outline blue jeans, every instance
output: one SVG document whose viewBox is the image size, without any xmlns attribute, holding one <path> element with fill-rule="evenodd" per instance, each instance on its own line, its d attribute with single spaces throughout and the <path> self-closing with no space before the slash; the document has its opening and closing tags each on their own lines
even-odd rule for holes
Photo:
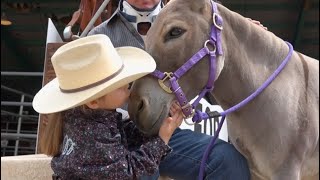
<svg viewBox="0 0 320 180">
<path fill-rule="evenodd" d="M 203 154 L 212 137 L 208 135 L 188 130 L 177 129 L 174 133 L 169 142 L 169 146 L 174 150 L 162 160 L 159 168 L 161 176 L 167 176 L 176 180 L 197 180 L 202 157 Z M 207 165 L 205 171 L 205 180 L 250 180 L 250 174 L 246 159 L 235 149 L 233 145 L 219 139 L 217 139 L 215 147 L 213 148 L 207 161 Z M 159 177 L 158 173 L 151 177 L 144 177 L 143 180 L 155 180 Z"/>
</svg>

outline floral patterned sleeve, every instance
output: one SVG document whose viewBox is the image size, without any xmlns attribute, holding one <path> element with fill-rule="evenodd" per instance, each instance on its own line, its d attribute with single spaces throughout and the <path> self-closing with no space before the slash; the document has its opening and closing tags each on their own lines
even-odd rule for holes
<svg viewBox="0 0 320 180">
<path fill-rule="evenodd" d="M 96 122 L 91 125 L 86 127 L 86 132 L 80 131 L 86 134 L 82 134 L 82 138 L 76 139 L 74 140 L 79 144 L 75 147 L 73 156 L 68 156 L 68 159 L 64 159 L 64 163 L 68 163 L 69 167 L 68 171 L 60 169 L 63 166 L 56 166 L 52 162 L 52 166 L 55 172 L 59 172 L 59 176 L 66 179 L 70 178 L 69 172 L 82 179 L 114 179 L 129 180 L 136 179 L 143 175 L 153 175 L 157 170 L 161 159 L 171 149 L 158 137 L 154 137 L 150 139 L 150 141 L 144 143 L 138 148 L 132 151 L 129 151 L 128 146 L 123 140 L 120 132 L 116 125 L 111 125 L 107 123 L 102 123 Z"/>
<path fill-rule="evenodd" d="M 129 119 L 123 119 L 122 121 L 123 125 L 126 135 L 128 138 L 128 145 L 131 146 L 140 146 L 142 142 L 143 143 L 149 141 L 153 138 L 145 135 L 140 131 L 139 130 L 134 123 L 134 122 Z"/>
</svg>

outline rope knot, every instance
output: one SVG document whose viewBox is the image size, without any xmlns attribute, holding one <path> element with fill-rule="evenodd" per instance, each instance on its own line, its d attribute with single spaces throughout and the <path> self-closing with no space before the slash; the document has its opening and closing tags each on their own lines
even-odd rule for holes
<svg viewBox="0 0 320 180">
<path fill-rule="evenodd" d="M 203 113 L 203 112 L 199 110 L 195 110 L 195 113 L 192 119 L 192 121 L 196 123 L 200 123 L 202 121 L 200 120 L 206 119 L 210 118 L 209 117 L 207 113 Z"/>
</svg>

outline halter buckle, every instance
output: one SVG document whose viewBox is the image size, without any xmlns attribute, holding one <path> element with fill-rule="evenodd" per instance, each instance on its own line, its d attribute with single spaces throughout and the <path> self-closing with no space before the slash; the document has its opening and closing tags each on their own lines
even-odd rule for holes
<svg viewBox="0 0 320 180">
<path fill-rule="evenodd" d="M 172 91 L 170 88 L 171 87 L 166 86 L 164 83 L 164 81 L 173 77 L 173 73 L 171 72 L 167 73 L 169 72 L 164 72 L 165 76 L 163 79 L 158 79 L 158 82 L 161 88 L 168 93 L 170 93 L 171 95 Z"/>
<path fill-rule="evenodd" d="M 215 26 L 215 27 L 221 31 L 223 30 L 223 29 L 222 25 L 218 25 L 216 22 L 216 17 L 219 17 L 217 13 L 214 12 L 213 15 L 213 23 Z"/>
<path fill-rule="evenodd" d="M 192 109 L 192 113 L 187 117 L 183 114 L 184 119 L 183 119 L 186 124 L 191 126 L 197 123 L 194 122 L 190 123 L 186 120 L 190 118 L 191 118 L 195 115 L 195 111 L 196 110 Z"/>
<path fill-rule="evenodd" d="M 191 106 L 191 111 L 192 110 L 190 115 L 186 116 L 183 112 L 183 117 L 189 119 L 187 118 L 191 118 L 195 115 L 195 111 Z M 187 107 L 192 105 L 189 104 L 188 102 L 188 104 L 182 107 L 181 108 L 181 109 L 185 109 Z"/>
</svg>

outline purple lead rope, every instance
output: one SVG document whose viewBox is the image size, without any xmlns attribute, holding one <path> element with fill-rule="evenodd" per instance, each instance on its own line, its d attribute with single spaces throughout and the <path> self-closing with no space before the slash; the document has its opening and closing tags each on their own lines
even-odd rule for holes
<svg viewBox="0 0 320 180">
<path fill-rule="evenodd" d="M 204 154 L 203 155 L 200 166 L 199 175 L 198 180 L 203 180 L 205 169 L 206 162 L 208 158 L 209 154 L 214 147 L 216 139 L 217 139 L 225 119 L 226 115 L 237 110 L 252 100 L 264 90 L 277 76 L 283 69 L 291 58 L 293 52 L 293 48 L 291 44 L 288 42 L 286 42 L 289 47 L 289 51 L 287 56 L 279 66 L 269 78 L 253 93 L 245 99 L 239 103 L 223 112 L 219 113 L 222 118 L 220 122 L 219 123 L 218 128 L 214 135 L 214 136 L 207 147 Z M 206 119 L 210 118 L 210 117 L 207 113 L 203 113 L 199 111 L 197 111 L 198 116 L 194 116 L 196 117 Z M 202 119 L 197 119 L 197 121 L 201 120 Z"/>
</svg>

